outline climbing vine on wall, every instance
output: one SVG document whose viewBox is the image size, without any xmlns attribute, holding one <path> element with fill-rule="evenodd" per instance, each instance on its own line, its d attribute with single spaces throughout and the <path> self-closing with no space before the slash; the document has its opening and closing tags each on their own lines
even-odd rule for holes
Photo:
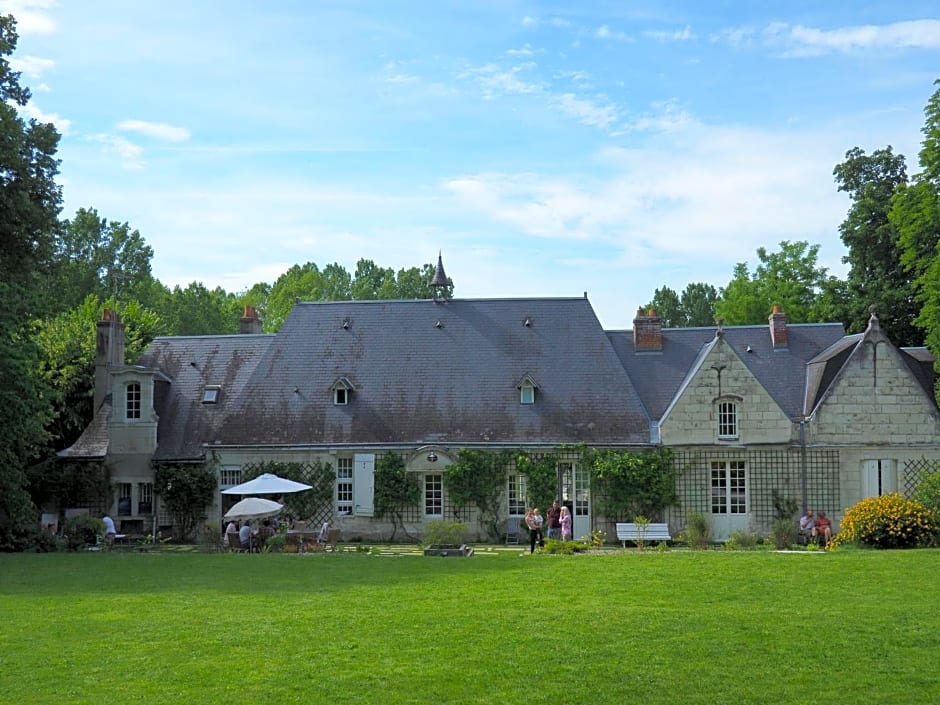
<svg viewBox="0 0 940 705">
<path fill-rule="evenodd" d="M 501 519 L 501 509 L 504 505 L 508 469 L 513 461 L 513 452 L 508 450 L 493 452 L 469 449 L 459 450 L 457 461 L 445 470 L 444 481 L 448 494 L 456 507 L 462 510 L 474 505 L 480 510 L 480 521 L 491 540 L 498 541 L 500 537 Z"/>
<path fill-rule="evenodd" d="M 527 505 L 544 508 L 549 506 L 558 495 L 558 469 L 559 455 L 554 453 L 527 453 L 519 450 L 515 455 L 515 462 L 518 472 L 526 476 Z"/>
<path fill-rule="evenodd" d="M 374 510 L 377 517 L 390 519 L 392 524 L 392 534 L 389 540 L 394 540 L 399 528 L 409 538 L 413 538 L 407 531 L 404 524 L 404 511 L 420 502 L 422 495 L 421 485 L 417 475 L 406 471 L 404 459 L 396 453 L 390 453 L 380 457 L 376 461 L 374 475 Z"/>
<path fill-rule="evenodd" d="M 608 519 L 632 521 L 638 514 L 657 519 L 667 507 L 675 505 L 678 501 L 676 482 L 679 472 L 670 449 L 650 450 L 639 452 L 607 449 L 601 450 L 587 448 L 582 451 L 581 462 L 590 469 L 597 491 L 595 508 Z"/>
</svg>

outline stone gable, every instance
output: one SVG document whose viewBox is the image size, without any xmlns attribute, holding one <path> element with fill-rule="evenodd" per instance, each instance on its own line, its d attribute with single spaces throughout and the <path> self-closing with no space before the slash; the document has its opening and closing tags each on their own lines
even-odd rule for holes
<svg viewBox="0 0 940 705">
<path fill-rule="evenodd" d="M 878 341 L 874 343 L 863 342 L 853 353 L 831 386 L 828 393 L 812 417 L 809 429 L 812 442 L 822 444 L 893 445 L 930 444 L 940 442 L 940 420 L 937 416 L 937 411 L 901 357 L 901 353 L 891 345 Z"/>
<path fill-rule="evenodd" d="M 793 426 L 788 418 L 739 357 L 724 340 L 719 340 L 708 353 L 665 417 L 660 427 L 661 439 L 664 445 L 700 445 L 707 444 L 736 445 L 778 443 L 790 443 Z M 718 402 L 720 398 L 737 399 L 739 439 L 733 441 L 718 441 Z"/>
</svg>

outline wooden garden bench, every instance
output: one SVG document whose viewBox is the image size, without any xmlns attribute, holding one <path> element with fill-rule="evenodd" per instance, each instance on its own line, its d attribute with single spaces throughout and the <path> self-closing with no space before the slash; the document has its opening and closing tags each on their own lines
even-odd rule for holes
<svg viewBox="0 0 940 705">
<path fill-rule="evenodd" d="M 672 540 L 667 523 L 650 523 L 644 527 L 634 523 L 617 523 L 616 527 L 617 539 L 621 541 L 625 548 L 627 541 L 637 542 L 639 539 L 645 542 L 662 541 L 670 541 Z"/>
</svg>

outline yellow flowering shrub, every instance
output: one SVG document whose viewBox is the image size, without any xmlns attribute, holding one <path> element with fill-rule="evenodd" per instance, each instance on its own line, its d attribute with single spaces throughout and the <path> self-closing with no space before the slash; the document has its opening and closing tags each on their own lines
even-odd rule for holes
<svg viewBox="0 0 940 705">
<path fill-rule="evenodd" d="M 833 544 L 859 543 L 879 548 L 909 548 L 929 544 L 932 539 L 937 520 L 935 514 L 918 501 L 908 499 L 896 492 L 863 500 L 847 510 L 840 524 L 840 530 L 833 540 Z"/>
</svg>

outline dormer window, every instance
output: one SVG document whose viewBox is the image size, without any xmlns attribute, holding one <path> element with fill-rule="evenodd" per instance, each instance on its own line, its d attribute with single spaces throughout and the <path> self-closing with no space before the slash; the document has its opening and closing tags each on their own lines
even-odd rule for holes
<svg viewBox="0 0 940 705">
<path fill-rule="evenodd" d="M 139 419 L 141 416 L 141 388 L 140 383 L 131 383 L 126 386 L 126 419 Z"/>
<path fill-rule="evenodd" d="M 350 399 L 351 393 L 355 391 L 355 387 L 347 377 L 340 377 L 335 381 L 331 387 L 334 405 L 347 405 Z"/>
<path fill-rule="evenodd" d="M 205 387 L 203 391 L 202 402 L 204 404 L 216 404 L 218 401 L 221 388 L 219 385 L 210 385 Z"/>
<path fill-rule="evenodd" d="M 520 393 L 520 404 L 527 405 L 534 404 L 535 400 L 535 394 L 538 387 L 533 378 L 529 374 L 525 374 L 520 382 L 516 385 Z"/>
</svg>

